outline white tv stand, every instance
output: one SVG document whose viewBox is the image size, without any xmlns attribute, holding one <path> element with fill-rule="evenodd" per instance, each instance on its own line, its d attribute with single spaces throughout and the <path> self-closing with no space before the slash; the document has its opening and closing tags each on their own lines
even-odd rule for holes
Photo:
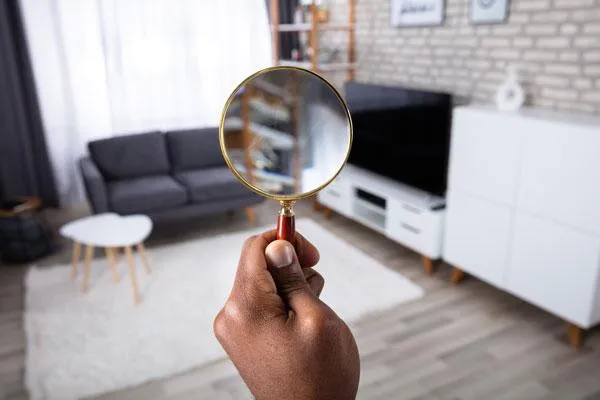
<svg viewBox="0 0 600 400">
<path fill-rule="evenodd" d="M 441 259 L 445 209 L 445 199 L 441 198 L 402 184 L 352 165 L 347 165 L 334 182 L 321 191 L 318 195 L 318 201 L 329 208 L 349 218 L 357 221 L 377 231 L 422 255 L 426 273 L 433 273 L 433 260 Z"/>
</svg>

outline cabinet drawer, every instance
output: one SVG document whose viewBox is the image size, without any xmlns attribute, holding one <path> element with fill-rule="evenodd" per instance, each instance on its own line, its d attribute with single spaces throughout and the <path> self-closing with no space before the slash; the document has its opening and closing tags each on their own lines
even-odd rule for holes
<svg viewBox="0 0 600 400">
<path fill-rule="evenodd" d="M 415 210 L 407 210 L 403 211 L 393 208 L 389 208 L 386 220 L 386 233 L 390 238 L 406 245 L 416 251 L 431 258 L 437 259 L 441 257 L 441 245 L 443 229 L 443 220 L 442 213 L 438 213 L 424 212 L 420 213 Z"/>
<path fill-rule="evenodd" d="M 388 202 L 388 207 L 387 211 L 390 219 L 397 219 L 411 226 L 421 229 L 426 229 L 426 226 L 431 218 L 431 214 L 426 210 L 422 210 L 404 203 L 390 199 Z"/>
<path fill-rule="evenodd" d="M 351 213 L 351 199 L 352 195 L 350 186 L 345 184 L 342 182 L 335 181 L 318 193 L 318 201 L 328 207 L 344 215 L 349 216 Z"/>
<path fill-rule="evenodd" d="M 459 268 L 500 288 L 504 288 L 504 276 L 507 263 L 509 236 L 514 211 L 509 207 L 492 203 L 474 196 L 455 190 L 451 190 L 448 196 L 443 256 L 445 260 Z"/>
<path fill-rule="evenodd" d="M 592 313 L 598 281 L 599 256 L 600 252 L 600 238 L 570 228 L 548 219 L 538 217 L 525 212 L 517 212 L 515 219 L 514 233 L 511 245 L 512 250 L 506 277 L 508 290 L 520 297 L 534 304 L 585 328 L 594 322 Z"/>
<path fill-rule="evenodd" d="M 430 231 L 427 231 L 413 225 L 394 218 L 388 218 L 386 232 L 389 237 L 418 252 L 434 257 L 424 250 L 429 246 L 427 240 Z"/>
</svg>

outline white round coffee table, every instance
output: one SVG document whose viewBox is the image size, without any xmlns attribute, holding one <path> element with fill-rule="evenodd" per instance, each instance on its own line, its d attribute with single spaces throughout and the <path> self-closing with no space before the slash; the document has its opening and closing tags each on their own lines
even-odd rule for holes
<svg viewBox="0 0 600 400">
<path fill-rule="evenodd" d="M 111 267 L 114 281 L 119 282 L 119 276 L 117 268 L 119 249 L 123 248 L 128 260 L 132 289 L 135 303 L 139 305 L 140 297 L 135 268 L 135 264 L 132 247 L 135 246 L 147 273 L 151 272 L 143 243 L 152 231 L 152 221 L 148 216 L 142 215 L 121 216 L 113 213 L 103 213 L 79 219 L 66 224 L 60 230 L 60 235 L 73 240 L 72 271 L 71 275 L 74 280 L 77 276 L 82 244 L 86 246 L 85 253 L 84 274 L 82 286 L 82 291 L 86 292 L 89 287 L 89 279 L 91 262 L 95 247 L 103 247 L 108 261 Z"/>
</svg>

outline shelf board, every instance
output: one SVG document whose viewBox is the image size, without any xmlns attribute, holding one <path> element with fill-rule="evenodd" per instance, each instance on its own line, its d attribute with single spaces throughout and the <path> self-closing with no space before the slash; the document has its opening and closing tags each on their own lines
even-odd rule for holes
<svg viewBox="0 0 600 400">
<path fill-rule="evenodd" d="M 370 203 L 364 201 L 359 199 L 354 199 L 352 207 L 354 217 L 370 227 L 381 231 L 385 231 L 386 219 L 386 210 L 375 206 Z"/>
<path fill-rule="evenodd" d="M 294 186 L 296 183 L 296 178 L 286 175 L 273 172 L 266 171 L 258 169 L 253 169 L 252 173 L 256 178 L 263 179 L 269 181 L 274 182 L 288 186 Z M 235 169 L 241 173 L 246 173 L 246 168 L 241 164 L 235 164 Z"/>
<path fill-rule="evenodd" d="M 353 201 L 359 206 L 374 212 L 374 213 L 379 214 L 383 216 L 385 216 L 387 212 L 385 208 L 382 208 L 363 200 L 357 198 Z"/>
<path fill-rule="evenodd" d="M 255 80 L 252 84 L 257 88 L 261 89 L 270 94 L 283 98 L 287 103 L 292 103 L 293 99 L 292 95 L 284 90 L 284 89 L 273 83 L 262 80 Z"/>
<path fill-rule="evenodd" d="M 256 97 L 252 97 L 249 101 L 250 108 L 255 112 L 264 120 L 271 121 L 269 120 L 274 120 L 286 122 L 290 121 L 291 117 L 289 110 L 287 108 L 279 107 L 274 106 L 265 102 L 260 98 Z M 228 113 L 233 113 L 241 108 L 241 102 L 238 100 L 232 102 L 228 110 Z"/>
<path fill-rule="evenodd" d="M 251 122 L 249 127 L 251 132 L 256 135 L 269 140 L 275 149 L 290 150 L 294 148 L 294 137 L 290 134 L 253 122 Z M 241 118 L 237 117 L 231 117 L 226 119 L 224 126 L 226 131 L 235 131 L 243 128 L 243 122 Z"/>
<path fill-rule="evenodd" d="M 300 24 L 286 24 L 272 25 L 272 28 L 277 30 L 280 32 L 299 32 L 310 31 L 312 28 L 312 24 L 308 23 L 302 23 Z M 324 24 L 316 24 L 317 30 L 322 31 L 345 30 L 351 29 L 351 26 L 347 24 L 334 24 L 326 23 Z"/>
<path fill-rule="evenodd" d="M 328 72 L 340 70 L 344 70 L 356 68 L 354 63 L 340 62 L 336 63 L 326 63 L 317 65 L 317 70 L 323 72 Z M 311 62 L 307 61 L 281 60 L 279 62 L 280 65 L 298 67 L 307 69 L 311 69 L 312 65 Z"/>
<path fill-rule="evenodd" d="M 370 218 L 358 212 L 353 214 L 353 218 L 374 230 L 378 231 L 382 233 L 385 233 L 385 222 L 383 221 L 374 221 Z"/>
</svg>

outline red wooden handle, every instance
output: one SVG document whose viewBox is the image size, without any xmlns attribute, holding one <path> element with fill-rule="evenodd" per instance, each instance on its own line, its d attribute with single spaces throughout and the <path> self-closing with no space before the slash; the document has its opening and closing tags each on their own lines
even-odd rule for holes
<svg viewBox="0 0 600 400">
<path fill-rule="evenodd" d="M 285 216 L 279 215 L 277 221 L 277 240 L 285 240 L 292 243 L 295 236 L 295 216 Z"/>
</svg>

